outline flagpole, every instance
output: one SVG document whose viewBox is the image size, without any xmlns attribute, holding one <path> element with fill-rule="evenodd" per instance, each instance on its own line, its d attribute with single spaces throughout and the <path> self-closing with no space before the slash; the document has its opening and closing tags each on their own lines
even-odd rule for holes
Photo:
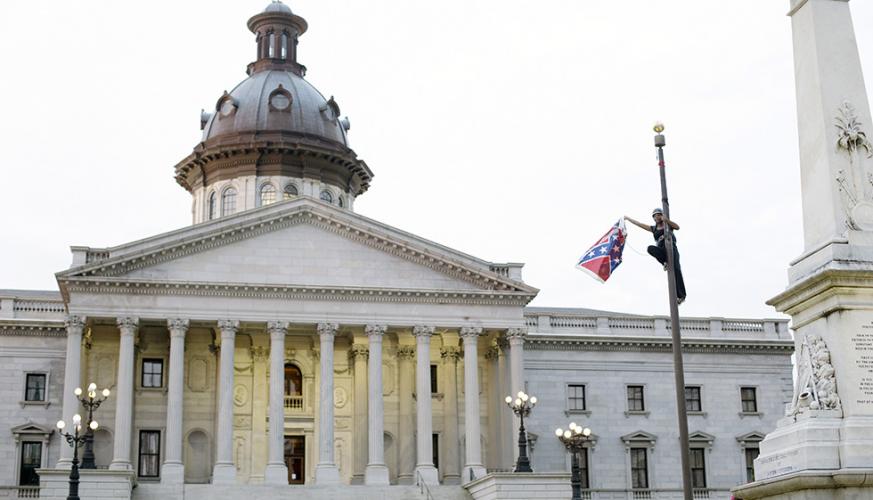
<svg viewBox="0 0 873 500">
<path fill-rule="evenodd" d="M 686 407 L 685 402 L 685 386 L 677 296 L 673 249 L 674 249 L 672 229 L 666 221 L 670 221 L 669 203 L 667 193 L 664 153 L 663 149 L 666 143 L 663 133 L 664 125 L 659 123 L 654 126 L 655 135 L 655 145 L 658 151 L 658 162 L 660 174 L 661 192 L 664 216 L 666 220 L 664 224 L 664 232 L 667 261 L 668 287 L 671 322 L 675 388 L 679 430 L 683 491 L 685 500 L 693 500 L 691 477 L 690 471 L 689 438 Z"/>
</svg>

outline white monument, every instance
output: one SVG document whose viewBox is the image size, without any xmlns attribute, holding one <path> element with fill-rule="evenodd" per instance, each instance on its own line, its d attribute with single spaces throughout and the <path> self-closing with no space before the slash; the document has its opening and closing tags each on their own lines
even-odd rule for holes
<svg viewBox="0 0 873 500">
<path fill-rule="evenodd" d="M 852 24 L 848 0 L 791 0 L 790 13 L 793 33 L 804 225 L 804 253 L 790 264 L 788 289 L 767 303 L 791 316 L 795 333 L 796 355 L 796 377 L 793 398 L 776 430 L 761 443 L 761 454 L 755 462 L 756 482 L 734 490 L 739 499 L 776 498 L 830 499 L 873 498 L 873 303 L 873 147 L 869 139 L 873 126 Z"/>
</svg>

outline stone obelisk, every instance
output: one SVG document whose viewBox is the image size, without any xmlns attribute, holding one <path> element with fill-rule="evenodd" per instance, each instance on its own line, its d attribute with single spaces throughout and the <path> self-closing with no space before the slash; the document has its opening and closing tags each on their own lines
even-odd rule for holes
<svg viewBox="0 0 873 500">
<path fill-rule="evenodd" d="M 793 35 L 803 208 L 804 252 L 790 264 L 788 289 L 767 303 L 792 316 L 796 347 L 796 377 L 793 397 L 779 426 L 760 443 L 760 455 L 755 462 L 756 482 L 734 489 L 738 499 L 829 499 L 873 498 L 873 303 L 873 143 L 873 127 L 848 0 L 790 0 L 790 13 Z"/>
</svg>

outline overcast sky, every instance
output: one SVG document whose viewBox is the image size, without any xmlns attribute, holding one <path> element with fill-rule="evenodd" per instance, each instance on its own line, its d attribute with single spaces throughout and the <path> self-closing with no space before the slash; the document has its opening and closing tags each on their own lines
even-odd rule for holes
<svg viewBox="0 0 873 500">
<path fill-rule="evenodd" d="M 666 122 L 669 191 L 688 292 L 682 314 L 700 316 L 776 317 L 765 301 L 785 288 L 787 263 L 803 251 L 791 40 L 788 0 L 467 1 L 296 0 L 289 4 L 311 27 L 300 39 L 299 60 L 309 68 L 307 78 L 326 96 L 333 95 L 351 122 L 351 145 L 376 173 L 370 190 L 355 202 L 361 214 L 487 260 L 525 262 L 524 280 L 542 290 L 532 305 L 595 308 L 647 314 L 668 314 L 665 273 L 645 252 L 651 235 L 631 227 L 624 262 L 605 286 L 573 268 L 576 259 L 624 213 L 644 221 L 661 201 L 651 126 L 657 119 Z M 199 110 L 213 108 L 218 97 L 241 81 L 256 49 L 245 20 L 265 7 L 267 0 L 173 1 L 0 1 L 0 97 L 2 101 L 0 176 L 0 288 L 57 289 L 53 274 L 71 264 L 69 245 L 112 246 L 191 224 L 191 196 L 173 181 L 173 167 L 199 142 Z M 869 90 L 873 79 L 873 1 L 851 3 Z"/>
</svg>

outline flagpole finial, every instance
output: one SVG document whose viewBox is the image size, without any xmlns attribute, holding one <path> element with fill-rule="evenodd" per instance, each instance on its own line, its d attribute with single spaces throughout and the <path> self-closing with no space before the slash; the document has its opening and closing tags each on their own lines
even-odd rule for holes
<svg viewBox="0 0 873 500">
<path fill-rule="evenodd" d="M 658 133 L 656 134 L 661 134 L 665 129 L 664 123 L 660 122 L 656 122 L 654 126 L 653 127 L 654 132 Z"/>
</svg>

